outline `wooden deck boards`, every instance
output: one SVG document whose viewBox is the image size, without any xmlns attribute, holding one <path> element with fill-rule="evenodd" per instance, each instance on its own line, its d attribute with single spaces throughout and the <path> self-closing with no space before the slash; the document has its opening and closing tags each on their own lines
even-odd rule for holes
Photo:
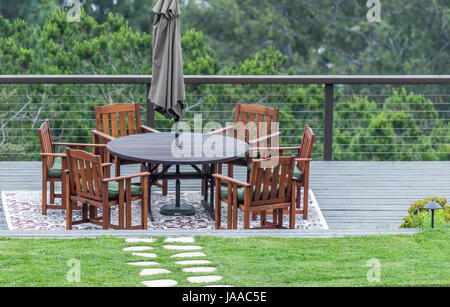
<svg viewBox="0 0 450 307">
<path fill-rule="evenodd" d="M 406 216 L 408 207 L 416 200 L 429 196 L 441 196 L 450 198 L 450 162 L 327 162 L 320 161 L 312 163 L 311 172 L 311 186 L 327 221 L 331 230 L 350 230 L 363 232 L 369 230 L 382 230 L 397 229 L 402 222 L 402 217 Z M 40 171 L 41 162 L 0 162 L 0 190 L 39 190 L 41 186 Z M 182 190 L 199 190 L 199 180 L 182 181 Z M 237 179 L 245 179 L 245 169 L 236 167 L 235 171 Z M 6 230 L 2 206 L 0 206 L 0 229 Z M 124 173 L 128 173 L 134 171 L 128 167 Z M 173 190 L 173 182 L 169 188 Z"/>
</svg>

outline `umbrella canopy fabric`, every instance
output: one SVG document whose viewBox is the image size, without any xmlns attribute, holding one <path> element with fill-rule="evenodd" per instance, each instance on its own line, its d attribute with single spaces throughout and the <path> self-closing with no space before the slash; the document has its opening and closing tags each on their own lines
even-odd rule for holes
<svg viewBox="0 0 450 307">
<path fill-rule="evenodd" d="M 152 83 L 148 99 L 155 105 L 155 110 L 162 114 L 169 119 L 183 117 L 184 113 L 185 89 L 183 74 L 180 21 L 179 19 L 180 11 L 178 0 L 159 0 L 152 10 L 156 15 L 153 27 L 153 62 Z"/>
</svg>

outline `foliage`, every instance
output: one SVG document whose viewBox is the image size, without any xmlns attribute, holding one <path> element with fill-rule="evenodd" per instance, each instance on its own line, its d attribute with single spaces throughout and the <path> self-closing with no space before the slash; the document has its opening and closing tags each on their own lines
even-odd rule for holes
<svg viewBox="0 0 450 307">
<path fill-rule="evenodd" d="M 399 228 L 426 228 L 430 227 L 431 223 L 431 216 L 429 210 L 424 209 L 424 206 L 432 200 L 438 203 L 443 209 L 435 211 L 435 225 L 440 226 L 450 222 L 450 206 L 445 198 L 433 197 L 429 197 L 422 200 L 418 200 L 414 202 L 412 206 L 408 209 L 409 215 L 404 218 L 404 223 Z"/>
<path fill-rule="evenodd" d="M 301 74 L 442 74 L 448 73 L 450 35 L 448 26 L 450 19 L 450 7 L 447 0 L 408 0 L 386 1 L 382 3 L 381 23 L 369 23 L 366 19 L 368 1 L 329 0 L 200 0 L 179 0 L 182 11 L 181 19 L 184 32 L 193 29 L 204 33 L 210 46 L 217 52 L 217 59 L 228 64 L 232 64 L 249 58 L 268 47 L 274 47 L 288 57 L 285 66 L 286 70 Z M 100 23 L 108 22 L 110 13 L 117 13 L 124 17 L 133 29 L 149 33 L 152 31 L 153 16 L 152 8 L 156 0 L 148 1 L 124 0 L 120 1 L 102 0 L 85 0 L 81 2 L 88 15 Z M 31 0 L 27 1 L 3 0 L 0 4 L 0 13 L 9 20 L 21 18 L 32 24 L 41 25 L 65 2 L 61 0 Z"/>
<path fill-rule="evenodd" d="M 271 75 L 302 72 L 320 73 L 326 62 L 335 63 L 345 58 L 338 49 L 332 49 L 319 43 L 325 37 L 330 38 L 324 29 L 341 37 L 346 46 L 335 40 L 335 48 L 344 48 L 357 59 L 358 37 L 355 33 L 344 39 L 336 29 L 347 32 L 337 20 L 332 29 L 319 14 L 330 15 L 314 2 L 280 1 L 276 3 L 265 1 L 210 1 L 201 2 L 185 1 L 183 11 L 184 29 L 182 37 L 184 74 Z M 38 19 L 34 13 L 42 11 L 37 4 L 26 7 L 21 4 L 16 12 L 8 11 L 2 1 L 0 11 L 12 21 L 0 16 L 0 74 L 119 74 L 134 75 L 151 74 L 152 35 L 141 31 L 140 20 L 145 24 L 149 23 L 148 3 L 144 6 L 138 1 L 97 1 L 98 10 L 94 11 L 87 0 L 79 23 L 67 23 L 65 11 L 51 5 L 51 0 L 40 2 L 52 8 Z M 416 94 L 405 88 L 388 89 L 373 87 L 356 90 L 338 86 L 335 95 L 334 160 L 450 160 L 450 124 L 446 118 L 444 95 L 434 104 L 430 97 Z M 95 126 L 94 106 L 112 103 L 141 102 L 145 119 L 145 85 L 25 85 L 20 86 L 3 86 L 0 90 L 0 160 L 38 159 L 39 146 L 36 131 L 43 120 L 50 119 L 56 141 L 91 142 L 90 130 Z M 298 145 L 305 125 L 311 125 L 317 136 L 313 154 L 316 159 L 322 152 L 324 87 L 315 85 L 303 86 L 269 85 L 188 85 L 187 89 L 186 114 L 185 121 L 190 122 L 196 114 L 202 114 L 210 121 L 216 121 L 223 126 L 232 119 L 234 103 L 256 103 L 280 108 L 281 145 Z M 341 1 L 333 1 L 333 10 L 338 18 L 367 9 Z M 338 73 L 353 72 L 364 73 L 371 62 L 359 70 L 349 69 L 342 63 L 328 71 Z M 172 123 L 157 113 L 156 128 L 167 132 L 171 127 Z M 361 31 L 367 31 L 374 40 L 375 25 L 361 25 Z M 216 26 L 221 27 L 221 40 L 216 42 L 210 37 L 217 31 Z M 14 17 L 17 12 L 23 12 L 29 22 Z M 300 27 L 298 13 L 305 18 L 301 21 L 309 26 Z M 384 73 L 387 71 L 375 69 L 369 73 Z M 261 43 L 262 37 L 268 37 L 267 43 Z M 123 15 L 111 13 L 118 10 Z M 389 22 L 397 22 L 386 16 Z M 422 35 L 423 42 L 429 38 Z M 408 56 L 401 63 L 407 63 Z M 231 56 L 223 53 L 236 53 Z"/>
</svg>

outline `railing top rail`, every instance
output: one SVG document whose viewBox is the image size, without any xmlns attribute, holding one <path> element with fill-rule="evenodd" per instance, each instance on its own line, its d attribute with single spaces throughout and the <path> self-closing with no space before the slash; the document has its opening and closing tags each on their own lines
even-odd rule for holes
<svg viewBox="0 0 450 307">
<path fill-rule="evenodd" d="M 185 84 L 404 84 L 450 84 L 450 75 L 185 75 Z M 152 75 L 0 75 L 0 84 L 150 84 L 152 81 Z"/>
</svg>

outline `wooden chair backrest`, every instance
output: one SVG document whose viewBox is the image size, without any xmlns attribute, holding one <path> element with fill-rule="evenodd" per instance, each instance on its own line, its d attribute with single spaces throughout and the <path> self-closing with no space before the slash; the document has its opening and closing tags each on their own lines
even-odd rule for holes
<svg viewBox="0 0 450 307">
<path fill-rule="evenodd" d="M 113 137 L 116 138 L 120 136 L 124 136 L 142 133 L 141 125 L 140 104 L 138 103 L 134 103 L 132 104 L 114 104 L 103 106 L 99 106 L 95 107 L 96 127 L 97 130 Z"/>
<path fill-rule="evenodd" d="M 102 199 L 102 179 L 104 179 L 101 157 L 98 155 L 94 155 L 82 150 L 66 149 L 67 157 L 67 162 L 69 173 L 71 193 L 86 198 L 101 201 Z"/>
<path fill-rule="evenodd" d="M 41 147 L 41 152 L 44 153 L 54 153 L 54 146 L 52 140 L 49 122 L 45 121 L 40 127 L 38 131 Z M 54 157 L 47 157 L 47 169 L 50 169 L 53 165 L 54 161 Z"/>
<path fill-rule="evenodd" d="M 308 125 L 306 125 L 304 131 L 302 140 L 299 152 L 299 158 L 310 158 L 311 156 L 315 138 L 315 135 L 312 130 Z M 304 172 L 306 167 L 306 163 L 302 161 L 298 162 L 297 166 L 300 170 L 300 171 Z"/>
<path fill-rule="evenodd" d="M 235 133 L 234 137 L 242 140 L 248 142 L 254 139 L 271 134 L 272 124 L 278 121 L 278 116 L 279 110 L 272 108 L 260 105 L 248 105 L 236 104 L 235 108 L 234 121 L 235 125 L 238 123 L 242 123 L 245 129 L 235 129 Z M 260 131 L 261 127 L 260 123 L 265 123 L 265 131 Z"/>
<path fill-rule="evenodd" d="M 278 160 L 278 164 L 273 167 L 265 167 L 261 164 L 268 161 L 254 160 L 252 167 L 250 178 L 250 182 L 252 191 L 252 198 L 250 207 L 254 207 L 279 203 L 290 202 L 292 195 L 293 174 L 295 162 L 295 156 L 290 157 L 276 157 Z"/>
</svg>

